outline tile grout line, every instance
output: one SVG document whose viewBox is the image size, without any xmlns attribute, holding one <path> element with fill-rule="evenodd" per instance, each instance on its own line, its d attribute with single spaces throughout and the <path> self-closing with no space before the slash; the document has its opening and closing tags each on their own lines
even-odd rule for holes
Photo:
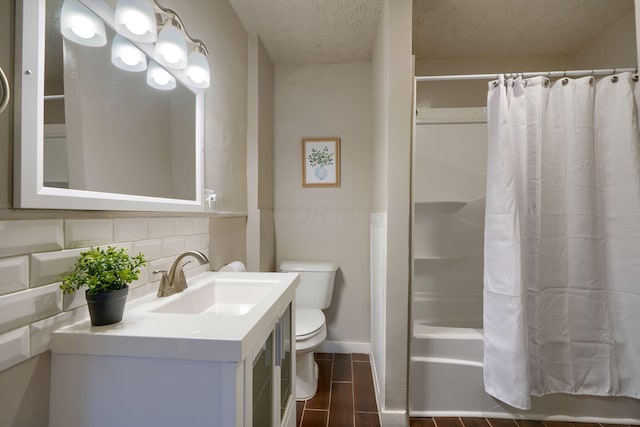
<svg viewBox="0 0 640 427">
<path fill-rule="evenodd" d="M 331 353 L 331 361 L 330 384 L 329 395 L 327 413 L 326 427 L 330 426 L 329 425 L 331 410 L 332 397 L 333 381 L 333 374 L 335 355 L 334 353 Z"/>
<path fill-rule="evenodd" d="M 353 426 L 355 427 L 356 425 L 356 410 L 355 405 L 356 407 L 355 395 L 354 376 L 353 359 L 352 354 L 349 354 L 350 362 L 351 377 L 352 399 L 352 414 Z"/>
</svg>

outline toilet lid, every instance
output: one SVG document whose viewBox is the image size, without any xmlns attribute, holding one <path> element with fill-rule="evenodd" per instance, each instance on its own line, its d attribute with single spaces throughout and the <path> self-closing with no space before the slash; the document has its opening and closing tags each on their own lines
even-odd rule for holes
<svg viewBox="0 0 640 427">
<path fill-rule="evenodd" d="M 300 338 L 311 335 L 322 328 L 325 323 L 325 317 L 322 311 L 318 309 L 296 309 L 296 320 L 295 325 L 296 337 Z"/>
</svg>

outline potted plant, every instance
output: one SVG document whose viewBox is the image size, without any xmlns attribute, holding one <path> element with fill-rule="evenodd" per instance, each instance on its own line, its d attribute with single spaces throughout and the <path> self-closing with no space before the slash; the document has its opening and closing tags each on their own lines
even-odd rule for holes
<svg viewBox="0 0 640 427">
<path fill-rule="evenodd" d="M 65 294 L 70 294 L 86 286 L 85 293 L 91 319 L 92 325 L 98 326 L 121 322 L 129 288 L 128 284 L 137 279 L 140 272 L 138 267 L 146 265 L 146 261 L 143 254 L 139 254 L 133 257 L 129 255 L 126 249 L 109 246 L 105 249 L 99 248 L 92 248 L 88 251 L 81 253 L 71 272 L 63 277 L 60 287 Z"/>
</svg>

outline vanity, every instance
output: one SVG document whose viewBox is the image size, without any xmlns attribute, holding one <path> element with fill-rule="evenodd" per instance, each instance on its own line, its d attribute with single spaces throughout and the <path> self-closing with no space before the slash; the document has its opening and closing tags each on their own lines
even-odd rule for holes
<svg viewBox="0 0 640 427">
<path fill-rule="evenodd" d="M 227 426 L 241 427 L 296 426 L 295 373 L 294 296 L 299 279 L 296 273 L 235 273 L 207 272 L 190 279 L 186 291 L 167 297 L 148 296 L 134 301 L 127 306 L 123 321 L 113 325 L 95 327 L 87 320 L 63 328 L 53 333 L 50 420 L 50 427 L 175 426 Z"/>
</svg>

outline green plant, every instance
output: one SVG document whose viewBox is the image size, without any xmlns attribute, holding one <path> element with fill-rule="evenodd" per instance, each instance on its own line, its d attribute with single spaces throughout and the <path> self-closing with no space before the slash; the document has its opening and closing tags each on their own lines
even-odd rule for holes
<svg viewBox="0 0 640 427">
<path fill-rule="evenodd" d="M 328 147 L 324 146 L 322 150 L 319 150 L 315 148 L 312 148 L 311 152 L 308 156 L 309 164 L 313 167 L 317 165 L 322 166 L 333 165 L 333 159 L 334 153 L 330 153 Z"/>
<path fill-rule="evenodd" d="M 86 285 L 88 295 L 109 292 L 125 288 L 128 284 L 137 279 L 140 272 L 138 267 L 146 265 L 146 261 L 142 253 L 132 257 L 124 248 L 117 248 L 109 246 L 106 250 L 99 248 L 92 248 L 88 251 L 81 253 L 71 272 L 63 277 L 60 287 L 65 294 L 71 294 Z"/>
</svg>

